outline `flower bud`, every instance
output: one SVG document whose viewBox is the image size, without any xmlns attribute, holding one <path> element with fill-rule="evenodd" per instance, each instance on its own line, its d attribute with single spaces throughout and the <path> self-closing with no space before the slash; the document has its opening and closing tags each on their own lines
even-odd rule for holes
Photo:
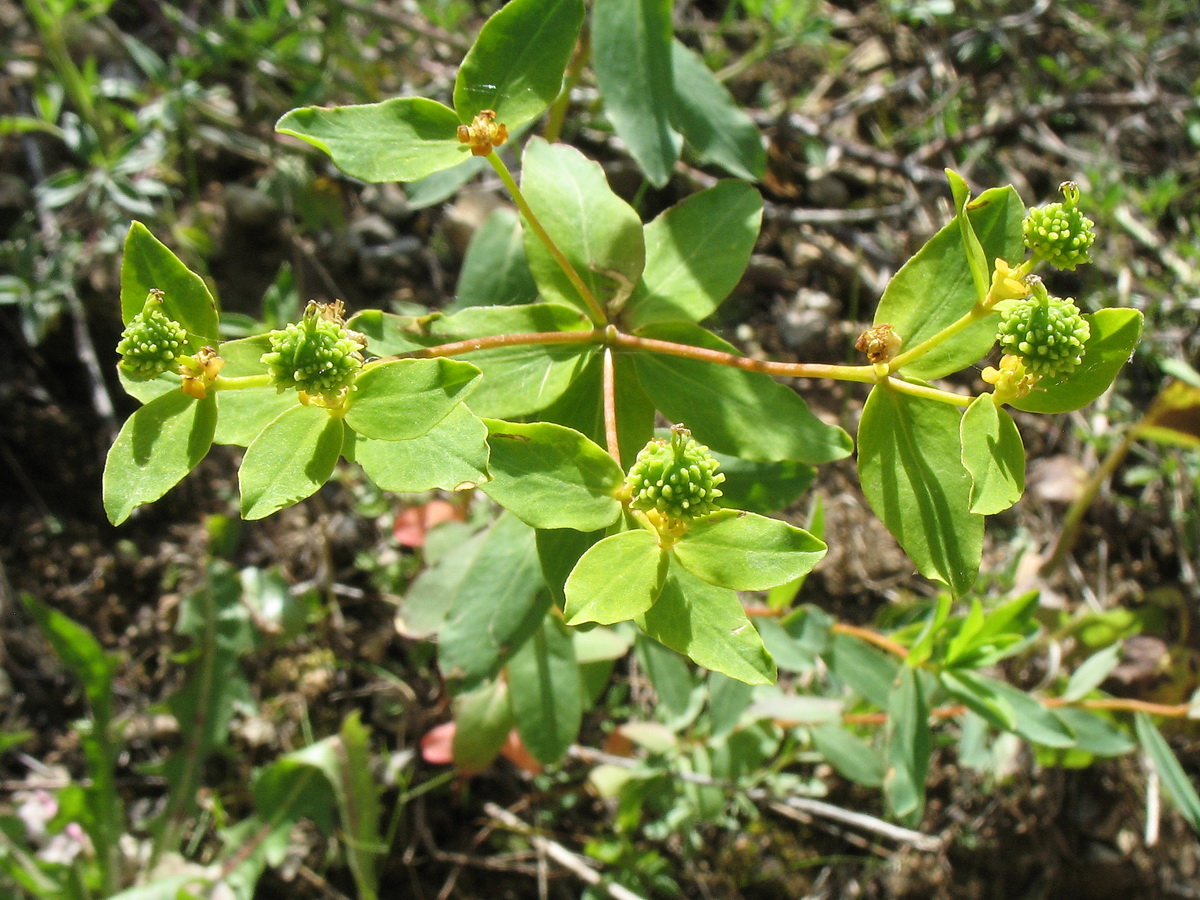
<svg viewBox="0 0 1200 900">
<path fill-rule="evenodd" d="M 1057 268 L 1074 270 L 1077 265 L 1090 263 L 1089 250 L 1095 239 L 1094 222 L 1085 216 L 1075 206 L 1079 196 L 1078 188 L 1071 181 L 1062 185 L 1065 201 L 1030 209 L 1023 223 L 1024 243 L 1029 249 Z"/>
<path fill-rule="evenodd" d="M 341 316 L 341 303 L 326 307 L 310 301 L 301 321 L 269 334 L 271 350 L 261 356 L 278 391 L 294 388 L 306 395 L 320 396 L 330 403 L 338 400 L 350 387 L 363 363 L 360 340 L 344 326 Z"/>
<path fill-rule="evenodd" d="M 119 367 L 129 378 L 139 381 L 151 379 L 174 367 L 176 359 L 186 352 L 187 331 L 181 325 L 170 318 L 162 309 L 162 292 L 152 289 L 142 310 L 128 324 L 122 334 L 116 350 L 121 357 Z"/>
<path fill-rule="evenodd" d="M 1002 351 L 1020 358 L 1027 372 L 1038 377 L 1053 377 L 1070 373 L 1081 364 L 1084 345 L 1090 335 L 1090 327 L 1070 298 L 1051 297 L 1040 283 L 1035 281 L 1033 295 L 1024 300 L 1015 302 L 1003 315 L 997 336 Z"/>
<path fill-rule="evenodd" d="M 717 499 L 723 494 L 717 486 L 725 480 L 724 474 L 717 472 L 718 464 L 707 448 L 694 440 L 689 430 L 681 425 L 675 425 L 670 440 L 654 439 L 640 451 L 626 478 L 631 495 L 631 506 L 635 509 L 658 512 L 669 520 L 691 521 L 719 509 Z"/>
</svg>

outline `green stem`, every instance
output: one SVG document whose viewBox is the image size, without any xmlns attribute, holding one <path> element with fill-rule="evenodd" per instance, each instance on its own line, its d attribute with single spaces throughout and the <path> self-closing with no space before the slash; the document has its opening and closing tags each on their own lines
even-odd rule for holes
<svg viewBox="0 0 1200 900">
<path fill-rule="evenodd" d="M 236 390 L 266 387 L 271 385 L 271 376 L 267 374 L 236 377 L 227 377 L 217 376 L 209 386 L 216 390 Z"/>
<path fill-rule="evenodd" d="M 890 377 L 887 382 L 890 388 L 899 392 L 956 406 L 965 407 L 970 405 L 975 400 L 974 396 L 964 395 L 906 381 L 901 378 Z"/>
<path fill-rule="evenodd" d="M 570 101 L 571 92 L 581 76 L 582 71 L 590 56 L 590 45 L 585 35 L 577 48 L 566 73 L 562 90 L 552 105 L 549 111 L 544 132 L 544 138 L 551 143 L 557 142 L 560 138 L 563 124 Z"/>
<path fill-rule="evenodd" d="M 594 324 L 600 325 L 607 321 L 607 313 L 586 285 L 575 268 L 558 247 L 539 221 L 502 159 L 494 151 L 486 157 L 496 171 L 529 225 L 551 254 L 573 286 L 584 300 Z"/>
<path fill-rule="evenodd" d="M 603 403 L 605 434 L 607 449 L 610 456 L 621 466 L 621 460 L 619 438 L 619 433 L 617 428 L 616 407 L 615 372 L 611 347 L 605 347 L 603 359 Z M 615 330 L 610 326 L 611 332 Z"/>
<path fill-rule="evenodd" d="M 1095 500 L 1101 487 L 1114 473 L 1130 450 L 1136 437 L 1135 430 L 1129 430 L 1111 450 L 1072 503 L 1064 516 L 1062 528 L 1051 554 L 1039 568 L 1039 575 L 1044 579 L 1060 567 L 1076 543 L 1084 516 Z"/>
<path fill-rule="evenodd" d="M 955 336 L 970 326 L 990 315 L 992 311 L 977 304 L 971 311 L 916 346 L 900 354 L 889 361 L 889 370 L 894 372 Z"/>
</svg>

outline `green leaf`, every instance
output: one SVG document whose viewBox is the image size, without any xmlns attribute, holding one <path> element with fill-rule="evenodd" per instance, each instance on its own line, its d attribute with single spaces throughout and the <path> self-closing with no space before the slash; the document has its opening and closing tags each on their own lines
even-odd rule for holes
<svg viewBox="0 0 1200 900">
<path fill-rule="evenodd" d="M 440 422 L 477 387 L 480 370 L 471 364 L 443 358 L 433 359 L 401 359 L 368 366 L 357 377 L 345 415 L 345 422 L 358 433 L 368 438 L 391 441 L 408 440 L 423 435 Z"/>
<path fill-rule="evenodd" d="M 683 357 L 639 351 L 632 358 L 643 390 L 669 420 L 688 425 L 697 439 L 716 451 L 754 461 L 798 460 L 814 465 L 846 457 L 853 447 L 849 437 L 842 429 L 824 423 L 812 413 L 798 393 L 765 375 Z M 662 323 L 638 330 L 641 336 L 731 353 L 737 349 L 697 326 L 684 323 Z"/>
<path fill-rule="evenodd" d="M 883 384 L 872 389 L 864 407 L 859 428 L 859 472 L 863 490 L 873 510 L 879 516 L 923 575 L 946 585 L 960 597 L 974 584 L 982 553 L 984 517 L 969 511 L 971 480 L 961 461 L 960 414 L 955 408 L 937 401 L 896 392 Z"/>
<path fill-rule="evenodd" d="M 206 345 L 217 346 L 219 342 L 218 315 L 215 302 L 203 279 L 188 269 L 169 248 L 155 238 L 143 223 L 134 221 L 125 240 L 121 274 L 121 311 L 123 323 L 128 324 L 143 308 L 151 289 L 164 291 L 163 309 L 166 314 L 185 328 L 188 334 L 187 346 L 192 353 Z"/>
<path fill-rule="evenodd" d="M 904 264 L 884 290 L 873 324 L 891 324 L 903 341 L 902 350 L 913 348 L 971 311 L 978 297 L 963 245 L 959 222 L 951 221 L 932 237 L 917 253 Z M 1012 187 L 987 190 L 968 205 L 968 217 L 989 264 L 989 277 L 997 256 L 1014 264 L 1025 257 L 1021 226 L 1026 208 Z M 932 380 L 959 370 L 981 359 L 995 342 L 996 320 L 988 316 L 904 367 L 904 375 Z"/>
<path fill-rule="evenodd" d="M 1135 730 L 1140 743 L 1150 758 L 1161 780 L 1163 786 L 1185 820 L 1195 832 L 1200 833 L 1200 796 L 1168 744 L 1147 713 L 1138 712 L 1135 717 Z"/>
<path fill-rule="evenodd" d="M 1019 432 L 1008 411 L 997 407 L 991 394 L 981 394 L 967 409 L 960 421 L 963 465 L 971 476 L 970 512 L 982 515 L 991 515 L 1009 508 L 1023 495 L 1025 483 L 1025 452 Z"/>
<path fill-rule="evenodd" d="M 422 435 L 408 440 L 371 440 L 357 436 L 353 448 L 354 459 L 376 486 L 386 491 L 418 493 L 434 489 L 457 491 L 479 486 L 488 480 L 488 458 L 487 427 L 464 405 L 460 404 L 452 409 L 442 420 Z"/>
<path fill-rule="evenodd" d="M 636 211 L 611 190 L 602 168 L 571 147 L 534 138 L 525 147 L 521 187 L 531 208 L 599 305 L 618 310 L 636 287 L 645 265 L 645 248 L 641 221 Z M 525 229 L 525 249 L 531 270 L 543 297 L 589 312 L 587 304 L 553 255 L 530 228 Z"/>
<path fill-rule="evenodd" d="M 951 679 L 947 680 L 950 672 L 943 672 L 943 685 L 977 713 L 999 728 L 1012 731 L 1032 743 L 1054 748 L 1068 748 L 1075 745 L 1076 737 L 1056 710 L 1048 708 L 1031 695 L 1022 690 L 997 679 L 990 678 L 969 670 L 955 670 Z M 991 703 L 974 705 L 973 698 L 988 698 Z"/>
<path fill-rule="evenodd" d="M 596 0 L 591 21 L 592 64 L 608 118 L 651 184 L 658 188 L 665 185 L 679 156 L 682 141 L 671 127 L 670 114 L 674 99 L 672 59 L 672 5 L 670 0 Z"/>
<path fill-rule="evenodd" d="M 816 749 L 842 776 L 860 785 L 874 788 L 882 786 L 885 774 L 883 761 L 879 753 L 868 743 L 839 724 L 830 723 L 813 727 L 810 733 Z"/>
<path fill-rule="evenodd" d="M 900 665 L 893 657 L 885 655 L 871 648 L 855 637 L 834 633 L 827 649 L 821 654 L 831 672 L 841 681 L 878 708 L 887 710 L 891 688 Z"/>
<path fill-rule="evenodd" d="M 597 343 L 567 343 L 559 345 L 528 345 L 504 346 L 470 353 L 470 362 L 484 374 L 480 384 L 471 397 L 471 408 L 478 415 L 499 418 L 510 418 L 535 413 L 555 402 L 586 369 L 597 350 Z M 574 332 L 592 329 L 576 309 L 556 304 L 540 303 L 520 306 L 467 308 L 449 317 L 434 316 L 406 323 L 385 315 L 375 330 L 393 346 L 410 337 L 420 341 L 416 346 L 426 346 L 487 336 L 531 332 Z M 390 346 L 385 351 L 375 348 L 375 352 L 403 352 Z"/>
<path fill-rule="evenodd" d="M 553 423 L 518 424 L 487 418 L 491 481 L 482 486 L 483 492 L 535 528 L 569 528 L 584 532 L 601 529 L 613 523 L 620 514 L 621 506 L 614 496 L 624 481 L 624 473 L 613 459 L 601 448 L 576 431 Z"/>
<path fill-rule="evenodd" d="M 776 668 L 757 631 L 751 624 L 735 592 L 705 583 L 672 562 L 661 593 L 654 605 L 643 615 L 639 623 L 647 635 L 693 660 L 698 665 L 750 684 L 773 684 L 776 678 Z"/>
<path fill-rule="evenodd" d="M 1090 335 L 1084 346 L 1082 363 L 1075 371 L 1067 375 L 1041 379 L 1029 395 L 1010 404 L 1014 407 L 1027 412 L 1056 414 L 1076 410 L 1094 401 L 1110 386 L 1138 343 L 1143 323 L 1143 314 L 1137 310 L 1121 308 L 1108 308 L 1083 317 L 1090 323 Z"/>
<path fill-rule="evenodd" d="M 455 702 L 455 729 L 452 746 L 455 769 L 466 775 L 481 773 L 495 760 L 513 727 L 513 716 L 510 705 L 508 684 L 502 680 L 497 680 L 458 697 Z"/>
<path fill-rule="evenodd" d="M 760 231 L 763 207 L 762 198 L 754 188 L 742 182 L 722 181 L 713 187 L 692 195 L 666 210 L 644 228 L 646 263 L 642 278 L 628 304 L 625 316 L 631 329 L 661 321 L 699 321 L 711 315 L 737 284 L 745 270 Z"/>
<path fill-rule="evenodd" d="M 543 620 L 542 625 L 509 662 L 507 668 L 511 706 L 518 730 L 525 746 L 539 762 L 548 765 L 558 763 L 578 736 L 582 718 L 582 687 L 571 634 L 557 617 L 551 616 Z"/>
<path fill-rule="evenodd" d="M 157 500 L 192 470 L 209 452 L 215 431 L 217 407 L 212 397 L 197 401 L 177 390 L 151 401 L 134 412 L 124 424 L 107 456 L 103 479 L 103 500 L 106 513 L 111 523 L 116 525 L 126 520 L 137 506 Z"/>
<path fill-rule="evenodd" d="M 469 690 L 496 674 L 499 669 L 537 628 L 552 603 L 542 583 L 533 530 L 509 514 L 503 514 L 493 523 L 455 591 L 444 626 L 440 631 L 439 668 L 452 691 Z"/>
<path fill-rule="evenodd" d="M 395 98 L 380 103 L 333 107 L 309 107 L 294 109 L 283 116 L 275 126 L 277 132 L 294 136 L 326 152 L 338 168 L 347 174 L 372 183 L 414 181 L 472 159 L 469 148 L 458 141 L 457 130 L 460 120 L 453 110 L 435 101 L 423 98 Z"/>
<path fill-rule="evenodd" d="M 115 777 L 119 747 L 113 727 L 113 680 L 118 664 L 117 658 L 106 653 L 90 632 L 67 616 L 27 594 L 21 594 L 21 601 L 69 673 L 81 683 L 91 711 L 91 723 L 78 731 L 91 783 L 82 788 L 84 813 L 90 821 L 85 824 L 105 883 L 115 884 L 118 877 L 118 844 L 124 832 L 124 815 Z"/>
<path fill-rule="evenodd" d="M 609 624 L 634 618 L 649 609 L 660 596 L 666 576 L 668 557 L 661 549 L 656 535 L 646 530 L 636 529 L 607 537 L 594 545 L 583 554 L 565 583 L 565 616 L 568 625 L 590 622 Z"/>
<path fill-rule="evenodd" d="M 260 519 L 306 498 L 316 492 L 332 475 L 343 446 L 344 428 L 342 421 L 320 407 L 296 406 L 284 412 L 269 424 L 248 447 L 238 474 L 241 497 L 241 516 L 246 519 Z"/>
<path fill-rule="evenodd" d="M 480 110 L 491 109 L 496 113 L 496 121 L 507 125 L 510 132 L 540 115 L 561 92 L 564 73 L 584 19 L 583 0 L 512 0 L 486 21 L 460 67 L 453 94 L 455 110 L 463 123 L 470 123 Z"/>
<path fill-rule="evenodd" d="M 486 157 L 469 156 L 466 161 L 451 168 L 442 170 L 407 184 L 404 190 L 409 209 L 415 211 L 438 205 L 455 196 L 460 190 L 484 171 L 491 168 Z"/>
<path fill-rule="evenodd" d="M 1070 707 L 1063 707 L 1055 711 L 1065 724 L 1076 736 L 1075 748 L 1093 755 L 1110 757 L 1126 755 L 1134 750 L 1136 745 L 1122 730 L 1096 713 L 1085 709 Z"/>
<path fill-rule="evenodd" d="M 537 549 L 544 579 L 557 605 L 561 608 L 565 608 L 565 582 L 583 554 L 592 546 L 606 535 L 602 530 L 586 533 L 567 528 L 557 529 L 539 529 L 536 534 Z"/>
<path fill-rule="evenodd" d="M 673 553 L 684 568 L 701 579 L 715 585 L 736 590 L 766 590 L 808 573 L 826 553 L 826 545 L 805 531 L 782 521 L 735 510 L 720 510 L 694 522 L 688 532 L 674 544 Z"/>
<path fill-rule="evenodd" d="M 524 250 L 523 233 L 517 213 L 510 208 L 502 207 L 492 212 L 476 232 L 467 249 L 457 283 L 454 303 L 446 309 L 450 312 L 467 307 L 526 304 L 536 301 L 538 292 Z"/>
<path fill-rule="evenodd" d="M 406 637 L 419 640 L 433 637 L 444 626 L 448 613 L 468 575 L 475 566 L 489 532 L 482 531 L 463 541 L 429 567 L 420 572 L 399 602 L 394 621 L 397 632 Z"/>
<path fill-rule="evenodd" d="M 709 718 L 712 738 L 719 738 L 732 732 L 751 703 L 755 688 L 751 685 L 716 672 L 711 672 L 708 679 L 709 697 Z"/>
<path fill-rule="evenodd" d="M 685 720 L 693 712 L 692 701 L 695 683 L 692 671 L 685 658 L 673 650 L 638 632 L 635 642 L 635 651 L 638 664 L 646 674 L 658 697 L 662 709 L 667 715 L 663 719 Z M 639 741 L 634 731 L 635 723 L 627 723 L 621 728 L 623 733 L 641 746 L 645 746 L 653 752 L 664 752 L 676 745 L 673 736 L 665 729 L 658 727 L 649 730 L 648 735 L 652 740 Z M 667 738 L 663 747 L 654 746 L 653 737 L 661 737 L 664 732 Z"/>
<path fill-rule="evenodd" d="M 732 508 L 768 515 L 787 507 L 808 489 L 815 476 L 815 468 L 796 461 L 761 462 L 751 461 L 713 452 L 719 464 L 719 471 L 726 476 L 720 487 L 722 494 L 721 502 Z"/>
<path fill-rule="evenodd" d="M 278 391 L 273 387 L 265 387 L 216 391 L 218 415 L 214 443 L 248 446 L 266 426 L 285 410 L 299 404 L 299 398 L 295 390 Z M 226 364 L 221 372 L 222 377 L 232 378 L 263 374 L 267 370 L 260 357 L 271 348 L 266 334 L 222 343 L 219 351 Z"/>
<path fill-rule="evenodd" d="M 977 302 L 984 302 L 990 286 L 992 261 L 987 258 L 975 232 L 969 214 L 963 215 L 970 201 L 970 189 L 965 180 L 951 169 L 945 169 L 954 199 L 956 219 L 959 224 L 964 252 L 975 288 Z"/>
<path fill-rule="evenodd" d="M 920 821 L 925 806 L 925 786 L 931 750 L 931 732 L 928 721 L 929 712 L 927 699 L 917 671 L 905 665 L 901 670 L 889 693 L 887 704 L 886 753 L 888 766 L 883 783 L 884 791 L 890 809 L 897 818 L 911 825 Z"/>
<path fill-rule="evenodd" d="M 1075 702 L 1082 699 L 1101 685 L 1120 661 L 1122 653 L 1121 643 L 1115 643 L 1094 654 L 1082 663 L 1072 674 L 1062 696 L 1065 702 Z"/>
<path fill-rule="evenodd" d="M 681 133 L 701 161 L 719 166 L 731 174 L 749 181 L 760 179 L 766 171 L 766 155 L 760 131 L 709 69 L 701 57 L 676 39 L 672 41 L 671 54 L 674 94 L 670 112 L 670 121 Z"/>
</svg>

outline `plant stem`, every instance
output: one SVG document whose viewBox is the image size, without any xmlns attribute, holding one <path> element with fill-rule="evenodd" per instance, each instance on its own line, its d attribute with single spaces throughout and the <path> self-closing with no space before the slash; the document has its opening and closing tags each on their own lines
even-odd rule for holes
<svg viewBox="0 0 1200 900">
<path fill-rule="evenodd" d="M 1131 430 L 1114 446 L 1074 500 L 1064 516 L 1062 528 L 1050 556 L 1044 561 L 1039 569 L 1039 577 L 1046 578 L 1062 565 L 1077 540 L 1084 516 L 1095 500 L 1102 485 L 1110 478 L 1129 452 L 1135 438 L 1135 431 Z"/>
<path fill-rule="evenodd" d="M 894 372 L 955 336 L 968 327 L 990 315 L 992 311 L 976 305 L 966 314 L 916 346 L 900 354 L 889 361 L 889 370 Z"/>
<path fill-rule="evenodd" d="M 544 132 L 544 138 L 551 143 L 557 142 L 560 137 L 563 123 L 570 101 L 571 92 L 577 83 L 584 67 L 590 57 L 590 45 L 585 35 L 577 47 L 566 73 L 562 90 L 550 108 Z"/>
<path fill-rule="evenodd" d="M 975 397 L 942 390 L 928 386 L 912 383 L 896 377 L 890 377 L 887 381 L 888 387 L 899 392 L 952 405 L 964 407 L 968 406 L 974 401 Z"/>
<path fill-rule="evenodd" d="M 496 171 L 526 220 L 538 238 L 546 247 L 584 301 L 594 323 L 599 325 L 607 322 L 607 313 L 584 282 L 575 268 L 558 247 L 537 218 L 502 159 L 493 151 L 486 157 Z"/>
<path fill-rule="evenodd" d="M 503 334 L 467 339 L 401 353 L 371 361 L 364 369 L 389 361 L 406 358 L 441 358 L 502 347 L 544 344 L 601 343 L 606 333 L 602 328 L 578 331 L 561 331 Z"/>
<path fill-rule="evenodd" d="M 217 390 L 238 390 L 271 386 L 271 376 L 265 373 L 258 375 L 231 377 L 217 376 L 208 387 Z"/>
</svg>

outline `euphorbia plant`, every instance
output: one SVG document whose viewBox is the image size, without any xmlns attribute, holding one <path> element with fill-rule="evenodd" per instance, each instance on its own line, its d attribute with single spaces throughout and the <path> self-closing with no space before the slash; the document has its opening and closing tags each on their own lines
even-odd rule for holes
<svg viewBox="0 0 1200 900">
<path fill-rule="evenodd" d="M 811 468 L 851 454 L 851 437 L 812 413 L 802 395 L 776 378 L 858 381 L 868 389 L 856 439 L 863 493 L 920 572 L 947 591 L 936 616 L 907 643 L 876 641 L 908 657 L 887 698 L 894 810 L 918 810 L 931 697 L 948 692 L 995 726 L 1060 742 L 1073 731 L 1063 720 L 1029 730 L 1029 706 L 997 692 L 975 671 L 1015 652 L 1034 630 L 1028 603 L 952 620 L 949 602 L 970 595 L 981 563 L 985 517 L 1010 507 L 1024 492 L 1024 450 L 1008 407 L 1045 414 L 1079 409 L 1107 389 L 1138 341 L 1142 316 L 1129 308 L 1081 314 L 1072 301 L 1052 297 L 1033 270 L 1040 262 L 1068 269 L 1087 262 L 1092 233 L 1072 184 L 1063 202 L 1029 211 L 1011 186 L 972 195 L 963 178 L 948 172 L 955 214 L 892 278 L 860 343 L 862 365 L 834 365 L 753 360 L 701 325 L 738 284 L 758 235 L 764 204 L 751 183 L 726 179 L 681 201 L 648 223 L 610 188 L 602 168 L 576 149 L 535 136 L 523 140 L 519 185 L 502 156 L 560 95 L 585 12 L 581 0 L 513 0 L 486 23 L 459 71 L 451 108 L 426 98 L 400 98 L 373 105 L 292 110 L 277 127 L 327 152 L 341 170 L 367 181 L 412 181 L 481 159 L 492 166 L 521 212 L 521 249 L 539 299 L 408 317 L 370 309 L 345 319 L 340 304 L 311 304 L 300 322 L 269 334 L 220 343 L 215 306 L 206 286 L 138 223 L 129 231 L 122 277 L 122 381 L 144 405 L 125 425 L 108 459 L 104 502 L 114 524 L 172 488 L 217 442 L 247 447 L 239 473 L 243 517 L 263 518 L 314 493 L 344 458 L 382 489 L 403 492 L 480 490 L 504 512 L 438 570 L 412 631 L 439 637 L 441 668 L 476 741 L 496 752 L 514 722 L 537 758 L 555 761 L 575 738 L 588 694 L 583 671 L 628 649 L 627 632 L 597 641 L 598 628 L 630 620 L 640 633 L 712 670 L 750 684 L 774 683 L 777 666 L 736 593 L 793 586 L 817 564 L 827 548 L 817 536 L 768 514 L 788 505 L 811 480 Z M 660 40 L 677 82 L 666 112 L 640 107 L 638 93 L 614 89 L 607 63 L 596 62 L 610 115 L 652 183 L 685 143 L 700 157 L 740 176 L 761 171 L 761 144 L 744 140 L 748 123 L 691 52 L 675 41 L 666 33 L 637 31 L 637 44 Z M 999 341 L 1002 357 L 982 373 L 988 389 L 973 395 L 932 383 L 985 360 Z M 598 38 L 613 26 L 614 3 L 596 2 Z M 935 685 L 921 675 L 931 657 L 945 676 Z M 655 431 L 659 416 L 674 425 L 663 437 Z"/>
</svg>

